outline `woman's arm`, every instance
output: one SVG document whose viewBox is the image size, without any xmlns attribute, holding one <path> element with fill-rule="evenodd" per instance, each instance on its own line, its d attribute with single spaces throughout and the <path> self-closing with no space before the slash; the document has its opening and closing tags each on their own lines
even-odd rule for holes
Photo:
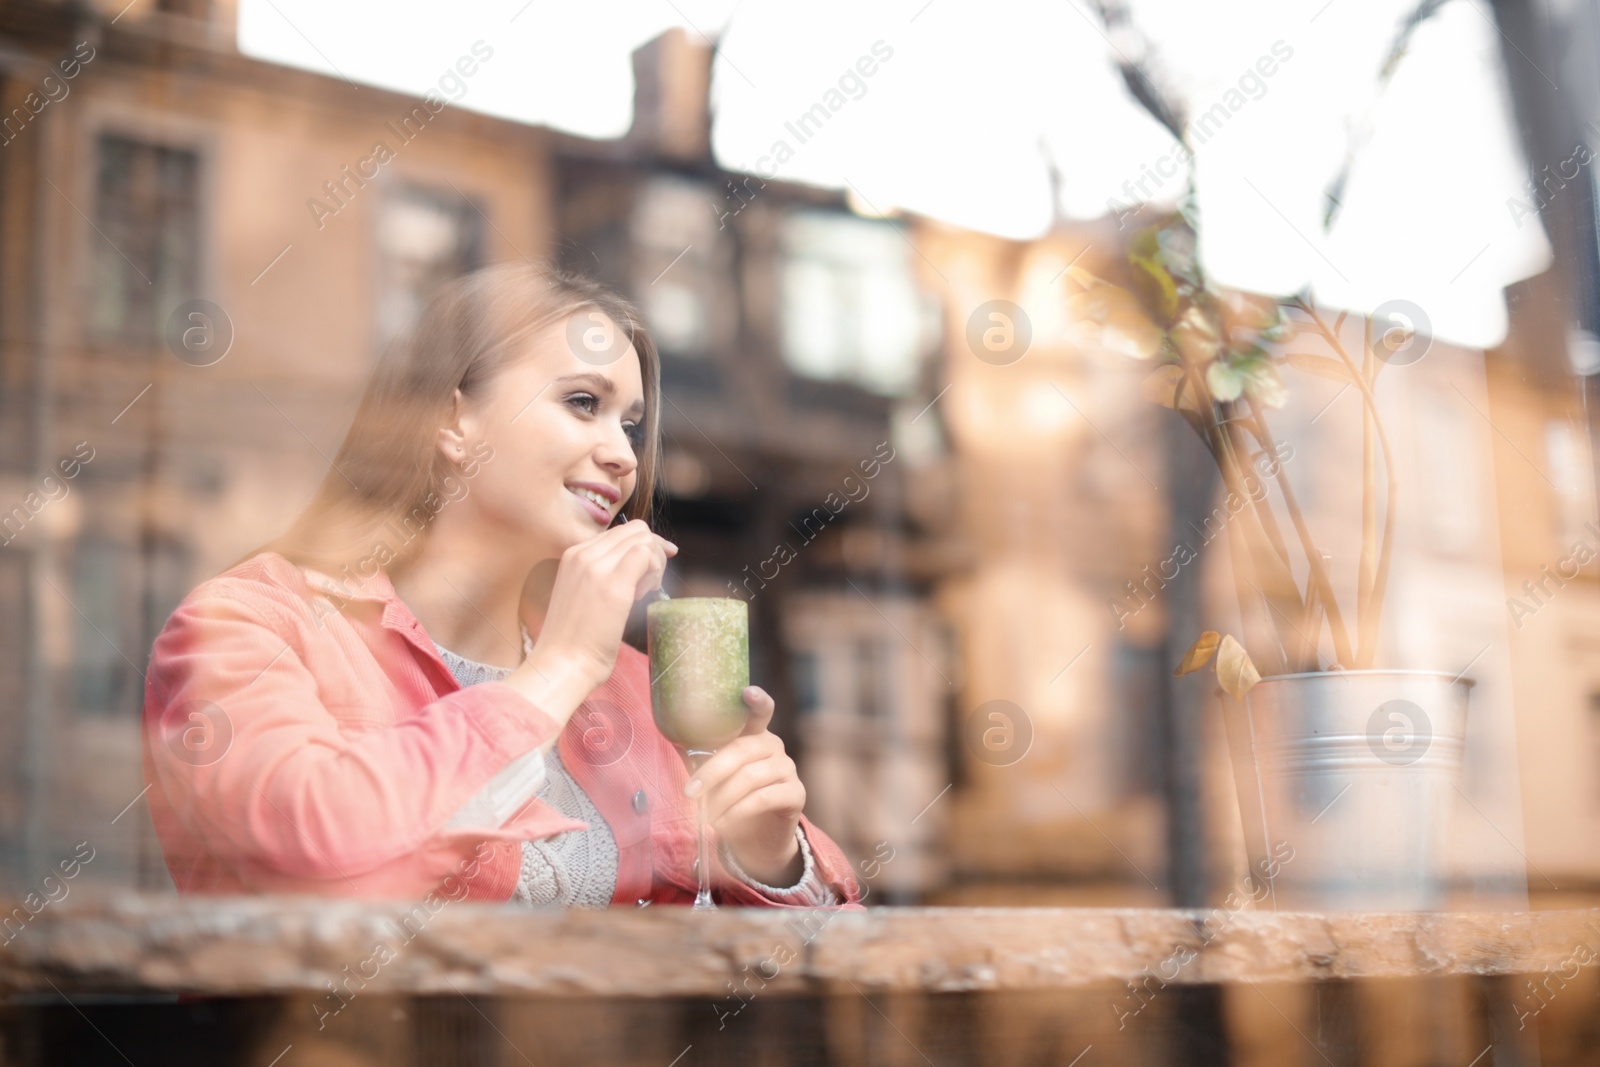
<svg viewBox="0 0 1600 1067">
<path fill-rule="evenodd" d="M 531 800 L 504 826 L 464 825 L 450 820 L 487 784 L 528 751 L 547 751 L 579 704 L 613 669 L 630 604 L 659 582 L 667 558 L 677 548 L 633 520 L 563 553 L 541 637 L 525 662 L 506 679 L 450 693 L 395 721 L 393 680 L 376 686 L 371 671 L 325 698 L 346 701 L 336 709 L 324 706 L 324 686 L 309 664 L 336 673 L 371 653 L 349 629 L 322 626 L 297 598 L 268 583 L 237 577 L 220 578 L 180 605 L 156 642 L 147 681 L 145 722 L 153 769 L 178 821 L 210 854 L 237 867 L 257 866 L 290 878 L 339 879 L 357 890 L 353 878 L 429 846 L 464 840 L 524 840 L 582 826 Z M 195 759 L 183 743 L 197 709 L 212 709 L 231 737 L 227 750 L 215 759 Z M 363 733 L 351 727 L 364 719 L 372 725 Z"/>
<path fill-rule="evenodd" d="M 834 905 L 858 908 L 861 892 L 850 863 L 838 845 L 796 808 L 790 818 L 788 790 L 799 787 L 798 805 L 803 806 L 804 790 L 797 781 L 779 788 L 779 798 L 752 796 L 766 791 L 767 767 L 739 781 L 741 769 L 778 757 L 785 770 L 779 777 L 785 779 L 794 772 L 777 738 L 765 732 L 773 710 L 771 698 L 758 687 L 751 687 L 746 698 L 753 710 L 747 733 L 701 766 L 695 777 L 712 782 L 710 792 L 716 801 L 708 831 L 714 859 L 713 887 L 718 902 L 733 906 L 812 907 Z M 690 777 L 677 750 L 652 725 L 634 736 L 649 739 L 655 780 L 666 809 L 654 818 L 656 898 L 664 902 L 687 903 L 695 896 L 696 801 L 684 793 Z M 789 870 L 775 847 L 769 867 L 778 874 L 764 879 L 749 872 L 717 824 L 735 823 L 737 841 L 758 841 L 768 835 L 748 822 L 777 820 L 795 861 Z M 643 709 L 650 707 L 644 656 L 631 657 L 628 681 Z"/>
<path fill-rule="evenodd" d="M 324 645 L 313 657 L 310 643 L 335 640 L 259 582 L 225 580 L 207 594 L 184 601 L 155 643 L 146 688 L 145 724 L 153 770 L 178 820 L 210 853 L 239 866 L 260 867 L 292 877 L 349 880 L 412 852 L 442 833 L 449 818 L 506 765 L 559 734 L 560 723 L 511 685 L 488 683 L 445 695 L 397 721 L 382 692 L 362 693 L 370 707 L 340 706 L 338 716 L 324 704 L 324 690 L 307 661 L 350 654 Z M 530 836 L 544 822 L 551 833 L 571 826 L 542 805 L 533 806 L 500 830 L 472 829 L 471 837 L 512 839 Z M 200 712 L 228 737 L 225 749 L 198 759 L 184 743 Z"/>
<path fill-rule="evenodd" d="M 822 878 L 812 849 L 803 829 L 797 826 L 794 834 L 798 847 L 801 870 L 798 876 L 781 886 L 770 885 L 751 876 L 743 870 L 731 852 L 724 848 L 719 854 L 722 865 L 735 880 L 752 889 L 770 902 L 802 907 L 816 907 L 833 906 L 842 903 L 844 898 L 830 887 Z"/>
<path fill-rule="evenodd" d="M 815 881 L 804 878 L 789 890 L 763 885 L 748 877 L 739 877 L 736 864 L 719 864 L 727 874 L 716 882 L 718 902 L 732 906 L 812 907 L 834 905 L 859 909 L 861 897 L 860 885 L 845 854 L 826 833 L 802 815 L 799 829 L 809 849 Z M 833 899 L 822 900 L 819 890 L 825 890 Z"/>
</svg>

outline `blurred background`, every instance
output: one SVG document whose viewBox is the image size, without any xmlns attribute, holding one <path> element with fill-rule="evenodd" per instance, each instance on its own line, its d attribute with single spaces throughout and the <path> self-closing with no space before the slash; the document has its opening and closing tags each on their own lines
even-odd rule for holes
<svg viewBox="0 0 1600 1067">
<path fill-rule="evenodd" d="M 1149 400 L 1147 353 L 1131 352 L 1101 282 L 1132 286 L 1136 235 L 1182 208 L 1200 220 L 1195 252 L 1215 282 L 1242 292 L 1304 295 L 1350 348 L 1401 331 L 1377 396 L 1393 448 L 1397 524 L 1378 664 L 1467 676 L 1475 683 L 1449 825 L 1449 905 L 1460 909 L 1590 908 L 1600 901 L 1600 515 L 1596 515 L 1600 291 L 1594 154 L 1600 150 L 1600 9 L 1593 0 L 1077 0 L 1056 5 L 923 0 L 874 4 L 651 0 L 602 6 L 519 0 L 466 6 L 262 0 L 0 1 L 0 695 L 0 881 L 15 898 L 87 842 L 81 885 L 103 893 L 172 891 L 144 803 L 140 752 L 142 677 L 156 632 L 189 589 L 286 528 L 327 470 L 380 346 L 403 332 L 439 281 L 497 261 L 552 263 L 608 281 L 641 306 L 663 353 L 665 457 L 657 527 L 680 544 L 667 589 L 750 601 L 754 679 L 777 696 L 776 728 L 800 763 L 812 817 L 842 843 L 883 905 L 1218 906 L 1247 872 L 1240 806 L 1215 677 L 1171 673 L 1201 629 L 1243 632 L 1250 600 L 1217 533 L 1232 514 L 1209 455 L 1175 412 Z M 1534 1000 L 1510 979 L 1174 991 L 1151 1016 L 1171 1061 L 1286 1062 L 1274 1049 L 1361 1007 L 1368 1062 L 1467 1064 L 1496 1018 L 1494 1063 L 1533 1063 L 1511 1024 Z M 1349 586 L 1360 550 L 1363 425 L 1359 391 L 1284 363 L 1278 453 L 1329 568 Z M 1596 1046 L 1593 982 L 1541 1009 L 1546 1062 L 1578 1062 Z M 999 1001 L 985 1018 L 1018 1045 L 1051 1029 L 1065 1001 Z M 1103 996 L 1083 994 L 1068 1013 L 1114 1048 Z M 1271 349 L 1310 368 L 1330 350 L 1302 340 Z M 417 1049 L 462 1021 L 419 1013 Z"/>
<path fill-rule="evenodd" d="M 97 850 L 86 876 L 101 887 L 171 890 L 143 803 L 139 745 L 142 675 L 156 631 L 190 588 L 287 527 L 328 467 L 380 345 L 403 330 L 440 280 L 497 261 L 553 262 L 604 279 L 641 305 L 663 351 L 665 458 L 659 527 L 681 545 L 668 590 L 750 600 L 756 680 L 777 695 L 779 730 L 799 760 L 813 815 L 857 860 L 893 852 L 873 881 L 878 903 L 1194 905 L 1217 902 L 1246 870 L 1234 784 L 1212 676 L 1170 677 L 1200 628 L 1229 629 L 1239 610 L 1227 552 L 1202 547 L 1176 580 L 1151 577 L 1223 498 L 1205 451 L 1173 412 L 1140 397 L 1146 366 L 1098 342 L 1079 314 L 1085 277 L 1122 278 L 1134 229 L 1171 213 L 1189 182 L 1175 127 L 1193 148 L 1203 261 L 1222 284 L 1268 294 L 1309 290 L 1352 343 L 1401 312 L 1426 354 L 1386 372 L 1384 398 L 1403 491 L 1381 658 L 1390 666 L 1469 672 L 1476 681 L 1450 861 L 1460 901 L 1473 906 L 1593 905 L 1600 887 L 1600 561 L 1595 496 L 1600 303 L 1593 154 L 1600 132 L 1599 22 L 1593 2 L 1082 3 L 1051 9 L 921 0 L 864 13 L 844 4 L 486 4 L 469 9 L 288 0 L 0 3 L 0 694 L 0 872 L 18 893 L 84 839 Z M 1360 402 L 1335 381 L 1298 376 L 1280 418 L 1289 474 L 1338 566 L 1357 533 Z M 1006 307 L 1003 359 L 979 340 Z"/>
</svg>

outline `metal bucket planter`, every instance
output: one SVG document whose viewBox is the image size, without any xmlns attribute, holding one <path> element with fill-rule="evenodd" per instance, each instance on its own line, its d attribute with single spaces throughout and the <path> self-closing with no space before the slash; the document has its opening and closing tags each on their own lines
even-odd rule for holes
<svg viewBox="0 0 1600 1067">
<path fill-rule="evenodd" d="M 1225 715 L 1247 851 L 1261 907 L 1279 910 L 1428 910 L 1442 906 L 1447 878 L 1444 866 L 1455 787 L 1462 761 L 1470 680 L 1430 671 L 1347 671 L 1274 676 L 1263 679 L 1240 700 L 1224 698 Z"/>
</svg>

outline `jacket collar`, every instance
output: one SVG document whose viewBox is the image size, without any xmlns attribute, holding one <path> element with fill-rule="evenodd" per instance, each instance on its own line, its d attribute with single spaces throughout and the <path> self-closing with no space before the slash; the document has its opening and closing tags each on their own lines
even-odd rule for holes
<svg viewBox="0 0 1600 1067">
<path fill-rule="evenodd" d="M 351 574 L 349 578 L 338 578 L 302 565 L 301 570 L 307 585 L 346 600 L 367 600 L 383 602 L 397 600 L 398 596 L 386 572 L 379 568 L 370 579 Z"/>
<path fill-rule="evenodd" d="M 382 604 L 380 624 L 386 629 L 399 632 L 429 659 L 437 662 L 447 676 L 449 671 L 437 655 L 433 643 L 418 620 L 397 594 L 386 572 L 380 568 L 370 577 L 351 574 L 348 581 L 304 566 L 297 568 L 308 586 L 345 602 L 358 601 Z"/>
<path fill-rule="evenodd" d="M 348 582 L 306 566 L 297 566 L 284 559 L 286 564 L 298 570 L 307 586 L 344 601 L 362 601 L 382 604 L 380 624 L 386 629 L 399 632 L 428 660 L 436 664 L 453 689 L 459 687 L 448 667 L 438 654 L 433 641 L 395 590 L 385 570 L 379 569 L 369 579 L 352 574 Z"/>
</svg>

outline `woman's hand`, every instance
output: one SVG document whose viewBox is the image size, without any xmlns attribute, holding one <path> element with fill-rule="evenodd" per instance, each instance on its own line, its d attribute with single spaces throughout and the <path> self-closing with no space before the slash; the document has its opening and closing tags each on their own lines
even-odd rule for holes
<svg viewBox="0 0 1600 1067">
<path fill-rule="evenodd" d="M 678 552 L 677 545 L 651 532 L 645 520 L 631 519 L 565 551 L 560 560 L 543 623 L 531 655 L 506 680 L 563 726 L 584 699 L 611 675 L 619 652 L 623 630 L 633 603 L 661 584 L 667 560 Z"/>
<path fill-rule="evenodd" d="M 534 651 L 549 650 L 580 662 L 597 684 L 609 677 L 619 651 L 622 634 L 633 603 L 661 584 L 667 559 L 677 553 L 677 545 L 653 533 L 645 521 L 633 518 L 563 552 L 544 619 Z"/>
<path fill-rule="evenodd" d="M 807 794 L 780 739 L 766 730 L 776 706 L 770 695 L 757 686 L 746 687 L 742 696 L 751 713 L 744 732 L 704 762 L 685 787 L 685 795 L 692 798 L 706 792 L 706 818 L 743 870 L 753 878 L 770 886 L 785 887 L 797 882 L 803 868 L 796 832 Z"/>
</svg>

